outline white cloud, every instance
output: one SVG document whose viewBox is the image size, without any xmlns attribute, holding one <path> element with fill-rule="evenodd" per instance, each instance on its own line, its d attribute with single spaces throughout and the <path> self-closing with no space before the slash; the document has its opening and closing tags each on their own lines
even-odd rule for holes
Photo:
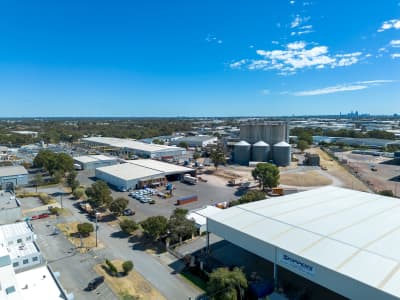
<svg viewBox="0 0 400 300">
<path fill-rule="evenodd" d="M 384 21 L 379 29 L 376 31 L 381 32 L 382 32 L 386 30 L 393 29 L 400 29 L 400 19 L 391 19 L 393 20 Z"/>
<path fill-rule="evenodd" d="M 295 4 L 295 1 L 291 0 L 290 3 L 291 4 L 293 4 L 291 5 Z"/>
<path fill-rule="evenodd" d="M 310 20 L 310 17 L 301 17 L 300 15 L 296 15 L 290 25 L 291 28 L 295 28 L 306 22 Z"/>
<path fill-rule="evenodd" d="M 396 48 L 399 47 L 400 47 L 400 40 L 391 40 L 390 43 L 391 46 Z"/>
<path fill-rule="evenodd" d="M 261 90 L 261 94 L 264 95 L 269 95 L 271 93 L 270 90 L 266 89 L 262 89 L 264 90 Z"/>
<path fill-rule="evenodd" d="M 292 93 L 292 95 L 297 96 L 312 96 L 329 94 L 341 92 L 346 92 L 353 91 L 362 90 L 375 86 L 381 85 L 381 84 L 394 82 L 394 80 L 372 80 L 368 81 L 360 81 L 352 83 L 336 85 L 319 89 L 302 91 Z"/>
<path fill-rule="evenodd" d="M 400 53 L 395 53 L 390 55 L 392 56 L 391 57 L 394 59 L 400 58 Z"/>
<path fill-rule="evenodd" d="M 295 41 L 297 42 L 288 43 L 283 50 L 256 50 L 257 55 L 262 57 L 259 59 L 251 59 L 239 60 L 238 62 L 231 64 L 231 68 L 237 68 L 244 67 L 250 70 L 276 70 L 280 71 L 279 74 L 284 75 L 294 74 L 297 70 L 307 68 L 321 69 L 327 67 L 333 68 L 340 67 L 349 66 L 358 62 L 362 53 L 360 52 L 339 54 L 333 55 L 329 54 L 328 47 L 324 46 L 316 46 L 307 48 L 307 43 L 303 41 Z"/>
<path fill-rule="evenodd" d="M 206 42 L 211 43 L 221 44 L 224 42 L 220 39 L 216 39 L 218 38 L 211 34 L 208 34 L 205 39 Z"/>
<path fill-rule="evenodd" d="M 229 68 L 236 69 L 242 68 L 240 67 L 248 62 L 247 61 L 246 59 L 242 59 L 242 60 L 232 63 L 229 65 L 231 67 Z"/>
</svg>

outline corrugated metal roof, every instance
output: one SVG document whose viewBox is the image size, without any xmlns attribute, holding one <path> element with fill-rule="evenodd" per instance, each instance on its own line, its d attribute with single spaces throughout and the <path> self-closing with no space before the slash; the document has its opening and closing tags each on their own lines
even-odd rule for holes
<svg viewBox="0 0 400 300">
<path fill-rule="evenodd" d="M 154 177 L 163 176 L 162 172 L 145 167 L 128 163 L 125 163 L 116 165 L 97 168 L 96 170 L 124 180 L 132 180 L 144 178 L 149 177 Z"/>
<path fill-rule="evenodd" d="M 265 141 L 258 141 L 257 143 L 253 144 L 253 147 L 264 147 L 269 146 L 269 144 L 264 142 Z"/>
<path fill-rule="evenodd" d="M 212 220 L 228 226 L 247 235 L 295 254 L 317 264 L 345 275 L 394 295 L 400 297 L 400 199 L 334 187 L 325 187 L 277 198 L 273 198 L 265 200 L 237 206 L 224 210 L 217 214 L 207 217 Z"/>
<path fill-rule="evenodd" d="M 247 142 L 243 140 L 242 141 L 235 143 L 234 146 L 249 146 L 251 145 Z"/>
<path fill-rule="evenodd" d="M 187 173 L 190 172 L 194 171 L 193 169 L 189 168 L 160 161 L 158 161 L 150 159 L 140 159 L 138 160 L 126 160 L 126 162 L 132 164 L 148 168 L 159 171 L 166 174 L 166 175 L 171 174 Z"/>
<path fill-rule="evenodd" d="M 173 151 L 180 150 L 185 151 L 185 149 L 177 147 L 155 144 L 149 144 L 129 139 L 124 139 L 108 137 L 91 137 L 81 139 L 84 141 L 102 144 L 117 148 L 122 148 L 138 150 L 149 152 L 166 151 Z"/>
<path fill-rule="evenodd" d="M 280 142 L 276 144 L 274 144 L 274 147 L 290 147 L 290 144 L 287 143 L 283 141 L 281 142 Z"/>
<path fill-rule="evenodd" d="M 86 156 L 82 156 L 74 157 L 73 159 L 81 163 L 87 163 L 101 161 L 108 161 L 119 160 L 116 158 L 103 155 L 88 155 Z"/>
<path fill-rule="evenodd" d="M 7 176 L 23 175 L 28 174 L 27 170 L 22 166 L 9 166 L 5 167 L 0 167 L 0 177 Z"/>
</svg>

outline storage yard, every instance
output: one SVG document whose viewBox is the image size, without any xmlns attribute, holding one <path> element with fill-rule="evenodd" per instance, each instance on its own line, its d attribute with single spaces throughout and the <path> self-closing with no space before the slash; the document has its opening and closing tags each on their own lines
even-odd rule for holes
<svg viewBox="0 0 400 300">
<path fill-rule="evenodd" d="M 396 196 L 400 197 L 400 164 L 396 162 L 393 158 L 389 158 L 380 156 L 358 154 L 354 154 L 350 152 L 338 152 L 334 154 L 341 160 L 344 160 L 349 168 L 354 172 L 365 182 L 366 182 L 371 189 L 378 192 L 386 190 L 392 191 Z"/>
</svg>

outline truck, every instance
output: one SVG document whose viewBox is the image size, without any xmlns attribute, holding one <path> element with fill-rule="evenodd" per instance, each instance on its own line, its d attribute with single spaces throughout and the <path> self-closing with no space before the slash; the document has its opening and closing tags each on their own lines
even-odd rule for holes
<svg viewBox="0 0 400 300">
<path fill-rule="evenodd" d="M 234 179 L 229 179 L 228 181 L 228 185 L 231 186 L 237 186 L 241 184 L 242 184 L 242 179 L 240 178 L 232 178 Z"/>
<path fill-rule="evenodd" d="M 189 196 L 182 197 L 178 199 L 177 200 L 176 206 L 177 205 L 182 205 L 197 201 L 198 201 L 198 196 L 196 195 L 191 195 Z"/>
<path fill-rule="evenodd" d="M 189 183 L 195 185 L 193 184 L 197 184 L 198 180 L 196 177 L 193 177 L 187 174 L 186 173 L 183 177 L 183 182 Z"/>
</svg>

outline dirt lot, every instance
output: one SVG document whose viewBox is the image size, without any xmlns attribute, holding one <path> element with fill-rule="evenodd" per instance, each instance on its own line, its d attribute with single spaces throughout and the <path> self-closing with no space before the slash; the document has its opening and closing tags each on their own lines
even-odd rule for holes
<svg viewBox="0 0 400 300">
<path fill-rule="evenodd" d="M 108 274 L 101 265 L 95 265 L 95 271 L 100 275 L 105 276 L 106 281 L 115 294 L 122 296 L 123 295 L 127 295 L 138 296 L 144 300 L 164 300 L 165 298 L 147 281 L 138 273 L 134 269 L 127 275 L 120 277 L 112 277 L 108 275 Z M 122 271 L 122 261 L 115 260 L 111 262 L 116 266 L 119 271 Z"/>
<path fill-rule="evenodd" d="M 63 223 L 57 224 L 57 226 L 60 230 L 68 239 L 72 244 L 78 248 L 81 253 L 85 253 L 88 249 L 95 248 L 96 244 L 95 237 L 95 233 L 92 233 L 87 237 L 81 239 L 76 235 L 75 235 L 78 231 L 76 226 L 80 223 L 78 222 L 74 222 L 70 223 Z M 98 247 L 96 248 L 102 248 L 103 246 L 98 240 Z"/>
<path fill-rule="evenodd" d="M 347 165 L 354 170 L 363 181 L 369 184 L 370 188 L 377 192 L 384 190 L 390 190 L 400 198 L 400 165 L 392 164 L 392 159 L 378 156 L 365 155 L 359 154 L 353 154 L 350 152 L 336 153 L 339 158 L 347 160 Z"/>
<path fill-rule="evenodd" d="M 322 175 L 316 171 L 304 171 L 306 172 L 302 172 L 290 173 L 282 174 L 280 178 L 280 183 L 284 185 L 295 186 L 311 187 L 314 186 L 323 186 L 332 184 L 332 180 Z"/>
<path fill-rule="evenodd" d="M 337 162 L 329 157 L 330 156 L 319 148 L 309 148 L 307 152 L 319 154 L 320 156 L 320 165 L 327 168 L 326 172 L 328 176 L 332 176 L 339 181 L 336 185 L 356 190 L 363 191 L 370 191 L 369 187 L 349 172 L 342 166 Z"/>
</svg>

